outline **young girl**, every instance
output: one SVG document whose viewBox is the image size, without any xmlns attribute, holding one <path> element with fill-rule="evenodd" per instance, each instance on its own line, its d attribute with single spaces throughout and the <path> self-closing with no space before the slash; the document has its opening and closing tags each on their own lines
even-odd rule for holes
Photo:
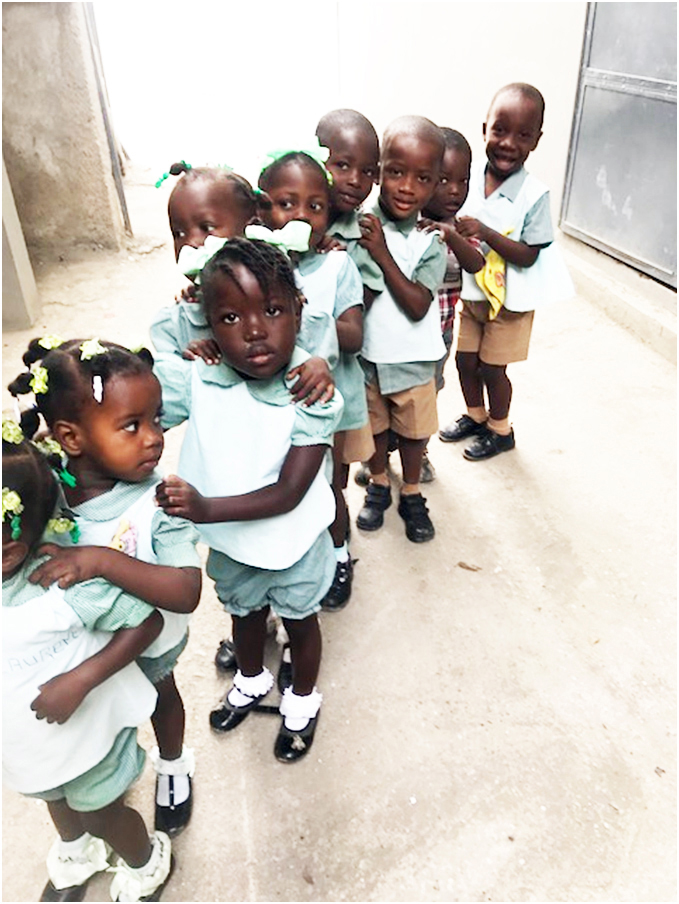
<svg viewBox="0 0 679 904">
<path fill-rule="evenodd" d="M 44 456 L 22 436 L 19 426 L 3 421 L 3 782 L 15 791 L 45 800 L 59 837 L 47 857 L 48 880 L 40 901 L 82 901 L 88 880 L 96 873 L 108 868 L 111 847 L 121 857 L 111 889 L 112 900 L 158 900 L 171 871 L 171 840 L 161 831 L 150 838 L 140 814 L 123 804 L 123 795 L 143 770 L 144 753 L 137 743 L 137 728 L 153 711 L 157 694 L 133 660 L 158 636 L 163 621 L 156 610 L 98 578 L 64 591 L 55 583 L 44 589 L 28 580 L 37 563 L 36 548 L 55 507 L 59 487 Z"/>
<path fill-rule="evenodd" d="M 337 387 L 344 398 L 344 410 L 333 445 L 333 488 L 337 514 L 330 529 L 337 561 L 334 582 L 321 606 L 325 611 L 337 611 L 345 606 L 351 594 L 353 563 L 348 551 L 349 515 L 344 497 L 350 462 L 366 460 L 373 454 L 374 446 L 369 425 L 363 375 L 357 356 L 363 342 L 363 284 L 357 268 L 346 251 L 336 251 L 326 254 L 316 253 L 328 229 L 331 197 L 327 171 L 307 153 L 293 151 L 282 155 L 263 170 L 258 183 L 270 202 L 270 208 L 260 212 L 270 227 L 280 228 L 291 221 L 302 221 L 311 225 L 310 250 L 296 258 L 297 282 L 311 309 L 323 312 L 334 318 L 340 354 L 334 374 Z"/>
<path fill-rule="evenodd" d="M 321 636 L 316 613 L 331 583 L 336 566 L 327 529 L 334 516 L 333 497 L 322 467 L 343 407 L 338 393 L 330 402 L 292 405 L 286 374 L 308 354 L 295 346 L 301 311 L 301 301 L 287 257 L 275 247 L 264 242 L 235 239 L 225 244 L 204 268 L 201 283 L 206 314 L 223 360 L 216 367 L 171 355 L 159 356 L 155 369 L 163 387 L 165 427 L 188 421 L 177 477 L 168 477 L 158 488 L 157 499 L 168 514 L 186 517 L 198 524 L 203 539 L 210 547 L 206 573 L 215 581 L 218 598 L 233 618 L 235 645 L 239 669 L 223 704 L 210 714 L 210 725 L 219 732 L 234 729 L 272 688 L 273 677 L 263 664 L 267 614 L 270 608 L 282 618 L 291 642 L 293 679 L 280 702 L 283 719 L 274 749 L 277 759 L 292 763 L 307 753 L 312 743 L 322 697 L 315 686 L 321 659 Z"/>
<path fill-rule="evenodd" d="M 172 836 L 183 829 L 191 817 L 191 777 L 194 767 L 192 750 L 183 748 L 185 713 L 172 671 L 187 642 L 188 615 L 198 604 L 201 586 L 200 561 L 196 550 L 197 532 L 188 522 L 168 517 L 155 506 L 154 495 L 160 476 L 155 470 L 163 450 L 160 386 L 152 371 L 153 357 L 145 348 L 135 353 L 114 344 L 77 340 L 61 343 L 55 338 L 31 341 L 23 362 L 32 368 L 8 387 L 13 394 L 34 391 L 37 406 L 22 415 L 22 426 L 30 437 L 36 432 L 39 411 L 68 459 L 64 494 L 80 531 L 79 545 L 73 548 L 45 547 L 52 558 L 34 572 L 31 578 L 46 587 L 58 580 L 62 588 L 98 576 L 163 610 L 164 626 L 162 634 L 140 660 L 140 666 L 158 690 L 158 703 L 151 719 L 159 748 L 151 753 L 157 774 L 155 825 Z M 68 542 L 61 533 L 59 543 Z"/>
</svg>

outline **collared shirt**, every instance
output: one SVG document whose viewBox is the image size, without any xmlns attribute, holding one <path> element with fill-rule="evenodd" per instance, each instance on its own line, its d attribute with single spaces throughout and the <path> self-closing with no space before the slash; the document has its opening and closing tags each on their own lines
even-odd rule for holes
<svg viewBox="0 0 679 904">
<path fill-rule="evenodd" d="M 302 403 L 293 404 L 285 374 L 310 356 L 297 347 L 287 368 L 268 380 L 245 379 L 225 363 L 210 366 L 199 360 L 189 362 L 174 355 L 160 355 L 153 367 L 163 389 L 163 427 L 170 427 L 188 420 L 177 473 L 204 495 L 211 497 L 226 497 L 246 494 L 276 483 L 282 466 L 291 446 L 331 445 L 343 409 L 343 400 L 338 390 L 329 402 L 307 406 Z M 200 523 L 198 528 L 205 543 L 236 560 L 254 567 L 278 570 L 288 568 L 302 557 L 334 518 L 334 500 L 326 472 L 322 466 L 296 509 L 279 515 L 249 521 Z"/>
<path fill-rule="evenodd" d="M 549 192 L 547 187 L 523 168 L 503 181 L 490 196 L 485 196 L 486 163 L 473 163 L 468 197 L 457 217 L 469 216 L 477 219 L 496 231 L 512 239 L 540 249 L 536 262 L 530 267 L 523 268 L 507 262 L 505 275 L 506 293 L 504 307 L 516 312 L 532 310 L 543 302 L 572 294 L 572 285 L 559 251 L 553 244 L 554 236 L 551 218 Z M 486 297 L 476 282 L 474 275 L 464 272 L 462 278 L 462 299 L 484 301 Z M 485 257 L 489 250 L 489 245 L 482 243 L 481 249 Z"/>
<path fill-rule="evenodd" d="M 362 361 L 367 382 L 378 383 L 382 394 L 389 394 L 427 383 L 434 376 L 435 364 L 445 353 L 441 332 L 438 305 L 433 303 L 423 319 L 416 322 L 406 316 L 386 291 L 376 298 L 366 317 L 366 335 L 362 352 Z M 372 211 L 382 223 L 390 252 L 399 267 L 411 281 L 416 282 L 428 289 L 434 299 L 443 280 L 446 266 L 446 247 L 442 242 L 438 233 L 425 233 L 416 229 L 417 216 L 398 221 L 389 219 L 377 202 Z"/>
<path fill-rule="evenodd" d="M 361 211 L 352 211 L 336 218 L 328 229 L 329 234 L 339 239 L 346 244 L 347 252 L 358 268 L 361 278 L 362 284 L 376 294 L 384 290 L 384 278 L 381 269 L 375 262 L 369 252 L 358 243 L 362 235 L 359 224 L 359 217 L 363 215 Z"/>
</svg>

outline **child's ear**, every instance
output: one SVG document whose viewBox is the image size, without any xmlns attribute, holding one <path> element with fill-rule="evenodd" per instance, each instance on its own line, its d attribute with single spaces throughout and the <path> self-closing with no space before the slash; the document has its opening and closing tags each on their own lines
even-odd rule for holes
<svg viewBox="0 0 679 904">
<path fill-rule="evenodd" d="M 3 576 L 9 575 L 21 565 L 27 557 L 29 552 L 29 548 L 28 544 L 20 540 L 11 540 L 7 542 L 3 542 L 2 553 L 2 558 Z"/>
<path fill-rule="evenodd" d="M 64 451 L 70 457 L 77 457 L 82 454 L 83 438 L 82 432 L 78 424 L 63 420 L 57 420 L 52 427 L 52 434 Z"/>
<path fill-rule="evenodd" d="M 543 133 L 541 130 L 538 134 L 532 149 L 534 151 L 538 145 Z"/>
</svg>

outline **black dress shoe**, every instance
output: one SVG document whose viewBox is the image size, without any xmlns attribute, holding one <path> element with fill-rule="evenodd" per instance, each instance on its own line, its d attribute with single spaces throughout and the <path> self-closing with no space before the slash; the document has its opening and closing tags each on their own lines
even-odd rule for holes
<svg viewBox="0 0 679 904">
<path fill-rule="evenodd" d="M 68 902 L 83 901 L 86 893 L 87 885 L 87 881 L 81 885 L 70 886 L 62 889 L 56 889 L 49 879 L 39 899 L 42 902 Z"/>
<path fill-rule="evenodd" d="M 174 776 L 166 776 L 169 780 L 169 798 L 170 802 L 168 806 L 161 806 L 156 801 L 155 810 L 155 829 L 162 831 L 172 838 L 179 834 L 189 822 L 192 814 L 192 797 L 191 778 L 187 776 L 189 784 L 189 796 L 182 803 L 174 804 Z"/>
<path fill-rule="evenodd" d="M 335 575 L 331 586 L 320 605 L 322 610 L 331 612 L 338 611 L 346 606 L 351 596 L 351 592 L 353 573 L 353 565 L 356 560 L 352 560 L 350 556 L 346 562 L 337 562 Z"/>
<path fill-rule="evenodd" d="M 233 730 L 246 718 L 249 713 L 267 694 L 263 694 L 258 696 L 250 698 L 250 702 L 242 706 L 238 707 L 232 706 L 226 697 L 222 705 L 211 712 L 209 718 L 210 725 L 215 731 L 226 732 Z"/>
<path fill-rule="evenodd" d="M 217 652 L 215 656 L 215 664 L 218 670 L 226 672 L 233 671 L 237 668 L 237 664 L 234 643 L 229 639 L 221 641 Z"/>
<path fill-rule="evenodd" d="M 439 437 L 442 442 L 458 442 L 471 436 L 478 435 L 484 432 L 486 428 L 486 422 L 478 423 L 466 414 L 464 414 L 458 420 L 439 431 Z"/>
<path fill-rule="evenodd" d="M 435 529 L 429 517 L 425 498 L 419 494 L 401 495 L 398 507 L 398 512 L 405 522 L 407 538 L 413 542 L 427 542 L 435 537 Z"/>
<path fill-rule="evenodd" d="M 286 688 L 292 685 L 292 662 L 286 661 L 286 659 L 282 656 L 277 676 L 277 686 L 281 694 L 283 694 Z M 283 648 L 283 651 L 288 650 L 290 645 L 286 643 Z"/>
<path fill-rule="evenodd" d="M 370 483 L 367 488 L 366 496 L 363 507 L 357 517 L 356 523 L 359 528 L 366 531 L 373 531 L 378 529 L 383 525 L 384 517 L 384 511 L 392 504 L 391 490 L 389 486 L 382 486 L 374 483 Z"/>
<path fill-rule="evenodd" d="M 311 718 L 303 730 L 295 731 L 287 728 L 283 719 L 274 747 L 274 755 L 279 762 L 290 763 L 296 762 L 307 754 L 312 745 L 320 711 L 315 717 Z"/>
<path fill-rule="evenodd" d="M 515 448 L 515 441 L 513 429 L 505 436 L 498 434 L 490 429 L 486 428 L 483 434 L 479 435 L 470 446 L 463 450 L 463 455 L 465 459 L 472 461 L 478 461 L 487 459 L 495 456 L 503 452 L 511 450 Z"/>
</svg>

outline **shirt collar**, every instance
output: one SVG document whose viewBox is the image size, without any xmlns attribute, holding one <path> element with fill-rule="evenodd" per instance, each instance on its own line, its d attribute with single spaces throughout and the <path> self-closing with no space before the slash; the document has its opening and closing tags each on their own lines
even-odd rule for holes
<svg viewBox="0 0 679 904">
<path fill-rule="evenodd" d="M 203 360 L 197 360 L 193 363 L 198 369 L 198 376 L 203 383 L 229 388 L 244 383 L 252 396 L 260 401 L 277 406 L 291 405 L 292 398 L 290 392 L 290 387 L 296 380 L 286 381 L 285 376 L 290 370 L 301 364 L 311 356 L 305 351 L 296 345 L 288 366 L 276 375 L 267 380 L 245 379 L 236 371 L 227 364 L 207 365 Z"/>
<path fill-rule="evenodd" d="M 402 234 L 408 235 L 416 225 L 419 214 L 419 212 L 404 220 L 398 220 L 390 218 L 383 210 L 379 203 L 379 198 L 375 203 L 372 211 L 380 220 L 383 225 L 389 225 Z"/>
<path fill-rule="evenodd" d="M 332 234 L 347 240 L 360 239 L 362 235 L 359 224 L 360 211 L 351 211 L 337 217 L 330 226 L 328 231 Z"/>
<path fill-rule="evenodd" d="M 505 197 L 514 203 L 528 174 L 523 165 L 520 170 L 510 176 L 501 183 L 496 190 L 497 193 Z M 485 177 L 487 166 L 483 171 Z"/>
</svg>

